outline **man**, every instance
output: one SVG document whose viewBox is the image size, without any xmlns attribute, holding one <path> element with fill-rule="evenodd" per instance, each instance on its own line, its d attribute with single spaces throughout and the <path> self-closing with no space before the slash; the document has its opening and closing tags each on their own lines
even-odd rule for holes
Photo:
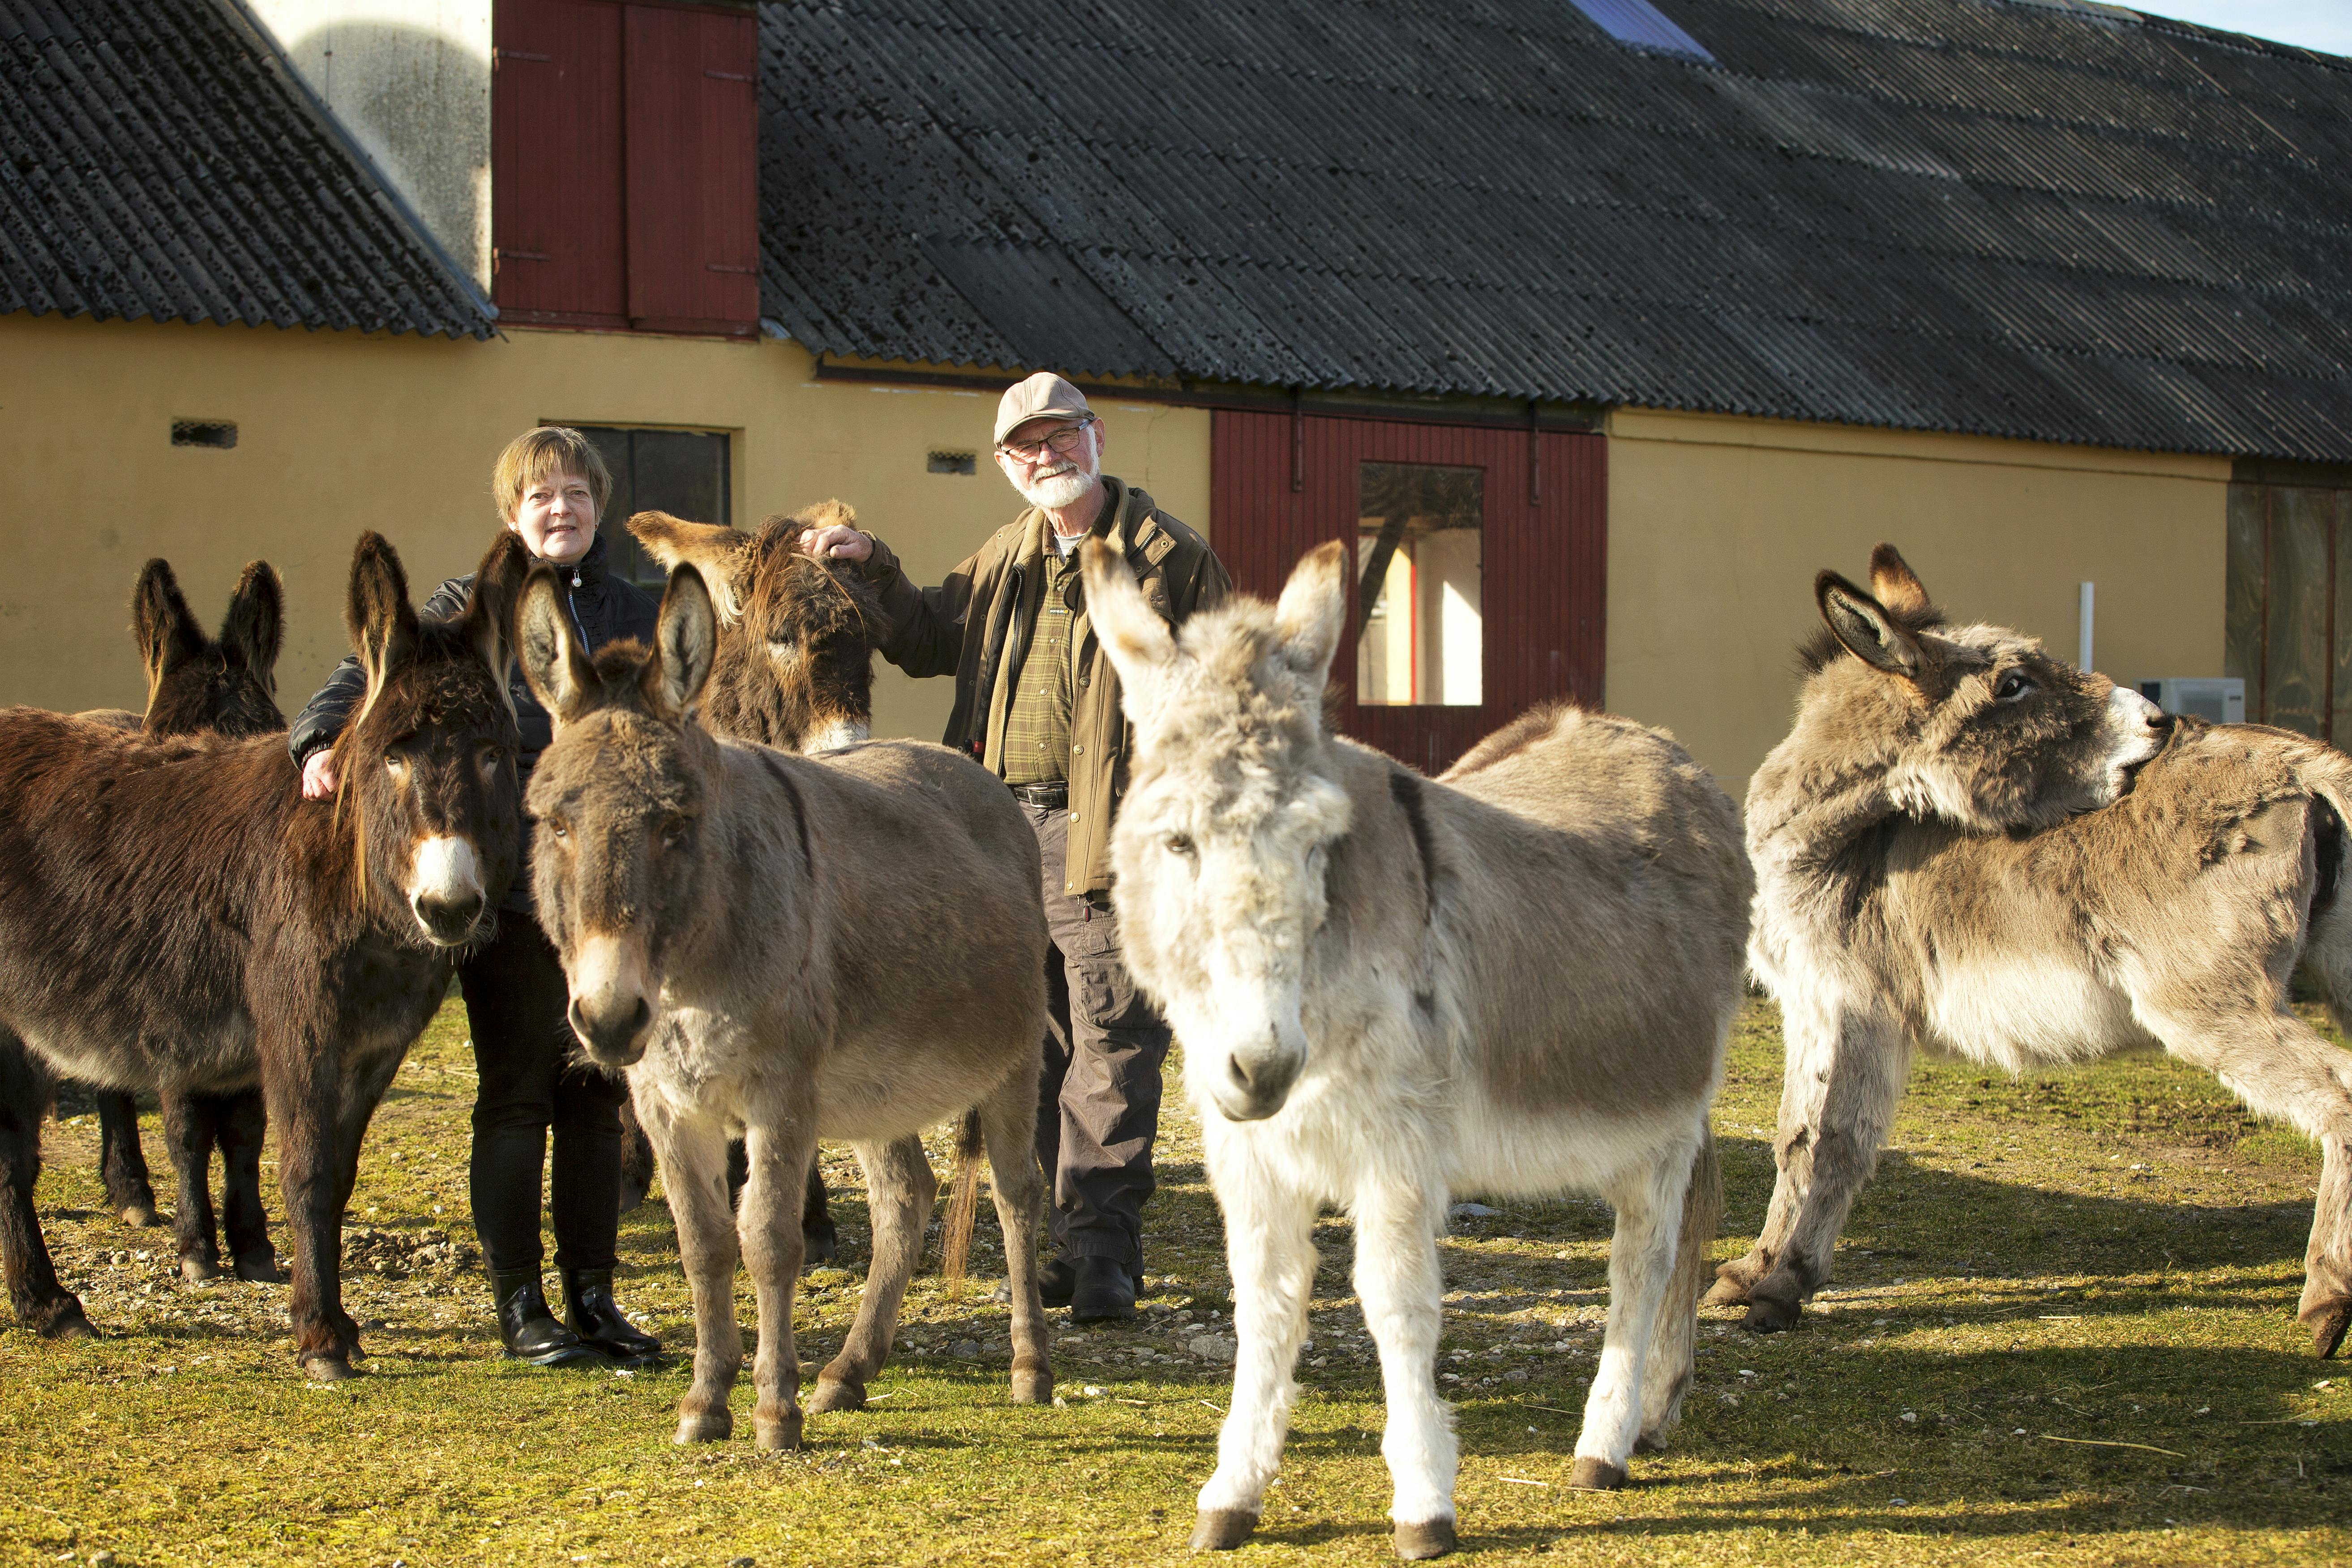
<svg viewBox="0 0 2352 1568">
<path fill-rule="evenodd" d="M 1141 1268 L 1139 1211 L 1154 1188 L 1151 1162 L 1169 1031 L 1129 977 L 1109 897 L 1108 826 L 1126 783 L 1130 744 L 1115 674 L 1092 633 L 1084 605 L 1076 547 L 1089 534 L 1118 544 L 1154 607 L 1173 625 L 1222 599 L 1231 581 L 1204 540 L 1136 489 L 1101 472 L 1105 432 L 1083 395 L 1061 376 L 1040 372 L 1005 392 L 995 420 L 995 460 L 1030 506 L 933 589 L 917 589 L 880 542 L 843 525 L 818 531 L 804 544 L 811 555 L 854 561 L 880 592 L 889 626 L 880 651 L 911 676 L 954 675 L 957 696 L 945 737 L 1006 780 L 1039 835 L 1048 929 L 1048 1022 L 1036 1145 L 1054 1194 L 1050 1224 L 1057 1255 L 1040 1271 L 1045 1302 L 1069 1305 L 1078 1321 L 1131 1317 Z"/>
</svg>

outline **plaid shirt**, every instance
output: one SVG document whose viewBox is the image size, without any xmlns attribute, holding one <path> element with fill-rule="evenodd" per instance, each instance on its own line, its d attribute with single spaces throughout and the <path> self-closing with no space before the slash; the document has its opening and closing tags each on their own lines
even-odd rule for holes
<svg viewBox="0 0 2352 1568">
<path fill-rule="evenodd" d="M 1041 595 L 1006 721 L 1002 752 L 1006 784 L 1013 784 L 1060 782 L 1068 777 L 1074 693 L 1074 647 L 1072 627 L 1084 597 L 1076 550 L 1061 554 L 1049 539 L 1040 565 Z"/>
</svg>

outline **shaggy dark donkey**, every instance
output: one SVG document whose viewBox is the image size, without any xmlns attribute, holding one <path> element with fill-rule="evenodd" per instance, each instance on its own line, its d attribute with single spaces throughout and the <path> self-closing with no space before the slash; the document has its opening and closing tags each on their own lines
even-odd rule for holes
<svg viewBox="0 0 2352 1568">
<path fill-rule="evenodd" d="M 293 1242 L 290 1310 L 298 1359 L 317 1380 L 349 1377 L 360 1335 L 340 1301 L 340 1228 L 366 1124 L 409 1046 L 440 1004 L 463 948 L 485 935 L 517 867 L 520 826 L 508 627 L 526 563 L 520 541 L 504 534 L 484 560 L 467 613 L 446 622 L 418 619 L 396 553 L 372 532 L 354 552 L 346 623 L 369 679 L 365 705 L 336 742 L 342 789 L 334 803 L 303 803 L 293 763 L 277 736 L 156 738 L 31 709 L 0 711 L 0 1036 L 32 1049 L 0 1052 L 0 1257 L 17 1318 L 45 1336 L 91 1331 L 79 1300 L 58 1282 L 33 1209 L 40 1122 L 55 1071 L 119 1089 L 162 1089 L 218 1094 L 260 1086 L 280 1135 L 280 1175 Z"/>
<path fill-rule="evenodd" d="M 283 641 L 283 595 L 278 574 L 265 562 L 248 563 L 233 592 L 218 638 L 208 637 L 183 596 L 168 561 L 155 557 L 143 567 L 133 593 L 134 637 L 147 677 L 149 697 L 144 716 L 103 710 L 81 715 L 157 736 L 207 733 L 238 737 L 283 731 L 287 724 L 275 700 L 274 669 Z M 215 1278 L 220 1271 L 218 1231 L 209 1187 L 210 1152 L 217 1145 L 224 1163 L 223 1210 L 236 1276 L 252 1281 L 280 1279 L 259 1197 L 259 1161 L 266 1127 L 265 1107 L 257 1089 L 222 1095 L 183 1093 L 167 1085 L 160 1095 L 167 1143 L 179 1182 L 173 1227 L 182 1273 L 192 1281 Z M 110 1205 L 129 1226 L 143 1227 L 159 1222 L 140 1136 L 136 1099 L 126 1092 L 93 1092 L 100 1126 L 100 1171 Z"/>
<path fill-rule="evenodd" d="M 637 513 L 627 525 L 648 552 L 668 568 L 691 560 L 715 587 L 721 611 L 716 664 L 701 700 L 700 719 L 715 733 L 809 755 L 832 750 L 870 736 L 874 648 L 883 623 L 875 594 L 845 568 L 824 565 L 803 553 L 801 542 L 811 532 L 832 524 L 854 525 L 854 511 L 838 500 L 827 500 L 789 515 L 773 515 L 753 531 L 686 521 L 656 510 Z M 804 1258 L 811 1264 L 831 1260 L 839 1245 L 820 1170 L 814 1163 L 808 1174 L 803 1220 Z M 641 1200 L 655 1173 L 655 1157 L 630 1102 L 625 1104 L 624 1205 Z M 731 1142 L 728 1168 L 730 1191 L 740 1194 L 749 1171 L 744 1145 Z"/>
</svg>

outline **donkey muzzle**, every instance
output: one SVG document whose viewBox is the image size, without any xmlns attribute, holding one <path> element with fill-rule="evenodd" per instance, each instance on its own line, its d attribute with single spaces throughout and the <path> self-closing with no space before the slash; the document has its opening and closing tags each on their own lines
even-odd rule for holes
<svg viewBox="0 0 2352 1568">
<path fill-rule="evenodd" d="M 412 857 L 412 873 L 407 893 L 411 911 L 428 938 L 441 947 L 460 945 L 472 938 L 485 912 L 488 901 L 481 877 L 481 863 L 472 843 L 464 837 L 440 835 L 418 842 Z"/>
<path fill-rule="evenodd" d="M 570 967 L 572 984 L 567 1020 L 591 1058 L 607 1068 L 625 1068 L 641 1059 L 649 1040 L 654 1016 L 642 947 L 607 934 L 595 934 L 582 942 Z"/>
<path fill-rule="evenodd" d="M 1217 1080 L 1212 1085 L 1212 1096 L 1223 1114 L 1232 1121 L 1252 1121 L 1272 1117 L 1283 1109 L 1305 1063 L 1305 1052 L 1287 1048 L 1277 1039 L 1264 1048 L 1237 1050 L 1227 1053 Z"/>
</svg>

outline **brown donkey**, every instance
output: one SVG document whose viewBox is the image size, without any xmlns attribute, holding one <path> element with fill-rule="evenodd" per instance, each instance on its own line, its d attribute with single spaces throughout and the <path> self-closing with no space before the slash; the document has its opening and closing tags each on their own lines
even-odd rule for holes
<svg viewBox="0 0 2352 1568">
<path fill-rule="evenodd" d="M 169 563 L 157 557 L 145 563 L 133 592 L 134 637 L 147 676 L 149 697 L 143 716 L 101 710 L 82 715 L 159 736 L 205 733 L 236 737 L 284 731 L 287 724 L 275 700 L 274 669 L 283 641 L 283 595 L 278 574 L 265 562 L 248 563 L 236 585 L 217 638 L 208 637 L 184 600 Z M 265 1107 L 257 1089 L 224 1095 L 184 1094 L 167 1087 L 161 1095 L 165 1135 L 179 1182 L 173 1227 L 182 1273 L 194 1281 L 219 1275 L 219 1236 L 208 1183 L 211 1151 L 219 1148 L 224 1166 L 223 1208 L 235 1269 L 240 1279 L 274 1281 L 279 1278 L 259 1194 L 259 1161 L 266 1127 Z M 135 1098 L 108 1089 L 94 1094 L 100 1125 L 100 1171 L 110 1205 L 126 1223 L 139 1228 L 158 1223 L 153 1194 L 141 1143 Z"/>
<path fill-rule="evenodd" d="M 831 524 L 854 524 L 851 508 L 831 500 L 793 514 L 771 516 L 754 532 L 687 521 L 658 511 L 638 512 L 628 521 L 629 531 L 667 570 L 692 563 L 712 587 L 720 622 L 713 670 L 699 705 L 700 719 L 717 734 L 811 755 L 869 738 L 874 647 L 883 622 L 874 593 L 845 568 L 828 567 L 807 557 L 800 547 L 806 534 Z M 820 1171 L 811 1163 L 803 1221 L 805 1262 L 832 1259 L 839 1245 Z M 625 1191 L 641 1197 L 652 1176 L 652 1154 L 631 1106 L 625 1102 Z M 730 1189 L 740 1192 L 747 1173 L 742 1145 L 730 1142 Z"/>
<path fill-rule="evenodd" d="M 695 1379 L 681 1405 L 678 1442 L 722 1439 L 733 1430 L 727 1400 L 743 1355 L 732 1297 L 739 1238 L 759 1297 L 756 1434 L 762 1447 L 796 1447 L 803 1433 L 791 1307 L 801 1256 L 801 1188 L 819 1134 L 851 1141 L 867 1178 L 874 1241 L 866 1289 L 840 1354 L 820 1373 L 809 1410 L 856 1409 L 887 1357 L 902 1294 L 919 1259 L 936 1185 L 914 1134 L 975 1108 L 991 1165 L 1013 1302 L 1013 1399 L 1042 1403 L 1052 1392 L 1034 1252 L 1043 1185 L 1033 1146 L 1045 942 L 1035 841 L 1010 795 L 984 771 L 944 748 L 913 742 L 868 742 L 814 759 L 713 737 L 690 712 L 714 665 L 719 617 L 699 573 L 688 565 L 673 572 L 652 651 L 624 642 L 584 658 L 551 572 L 535 570 L 523 596 L 517 634 L 527 679 L 558 725 L 530 784 L 536 905 L 570 978 L 572 1026 L 595 1062 L 627 1069 L 635 1102 L 659 1154 L 695 1304 Z M 724 1173 L 728 1139 L 745 1138 L 750 1167 L 739 1215 L 730 1213 Z"/>
<path fill-rule="evenodd" d="M 2288 1121 L 2320 1142 L 2324 1160 L 2300 1314 L 2322 1356 L 2337 1349 L 2352 1307 L 2352 1057 L 2324 1041 L 2289 1009 L 2288 983 L 2299 963 L 2317 983 L 2340 1025 L 2352 1024 L 2352 926 L 2342 894 L 2352 760 L 2321 742 L 2268 728 L 2165 719 L 2137 695 L 2051 657 L 2036 641 L 1994 626 L 1950 626 L 1893 546 L 1874 552 L 1870 591 L 1824 571 L 1814 592 L 1827 630 L 1811 648 L 1795 727 L 1751 780 L 1746 831 L 1759 881 L 1749 963 L 1782 1005 L 1787 1072 L 1776 1144 L 1780 1173 L 1759 1242 L 1721 1270 L 1711 1300 L 1748 1304 L 1751 1329 L 1786 1329 L 1829 1275 L 1834 1241 L 1886 1135 L 1915 1047 L 1944 1051 L 2017 1073 L 2158 1046 L 2210 1070 L 2260 1114 Z"/>
<path fill-rule="evenodd" d="M 342 791 L 332 805 L 302 802 L 293 763 L 278 736 L 155 738 L 30 709 L 0 711 L 0 1038 L 31 1048 L 0 1052 L 0 1251 L 17 1318 L 45 1335 L 91 1331 L 78 1300 L 58 1281 L 32 1205 L 49 1070 L 114 1089 L 227 1093 L 260 1085 L 281 1138 L 280 1173 L 294 1243 L 290 1310 L 298 1358 L 314 1379 L 348 1377 L 360 1336 L 340 1302 L 340 1227 L 366 1123 L 407 1048 L 442 1000 L 461 948 L 483 935 L 515 870 L 520 835 L 515 722 L 506 694 L 510 611 L 525 562 L 520 541 L 504 534 L 484 560 L 471 608 L 455 621 L 419 621 L 392 547 L 369 532 L 354 552 L 347 620 L 369 680 L 364 708 L 337 742 Z"/>
</svg>

